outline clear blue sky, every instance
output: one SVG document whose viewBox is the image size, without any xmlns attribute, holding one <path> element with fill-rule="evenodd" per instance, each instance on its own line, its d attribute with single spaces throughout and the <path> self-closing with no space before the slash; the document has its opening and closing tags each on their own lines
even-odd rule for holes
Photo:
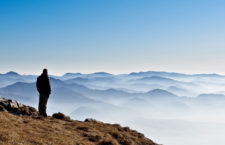
<svg viewBox="0 0 225 145">
<path fill-rule="evenodd" d="M 218 73 L 225 74 L 225 0 L 128 0 L 0 0 L 0 74 L 12 70 L 25 74 L 40 74 L 42 67 L 47 67 L 50 73 L 59 75 L 68 72 L 81 72 L 86 73 L 100 71 L 115 73 L 127 73 L 133 71 L 142 71 L 153 70 L 172 71 L 188 73 Z"/>
</svg>

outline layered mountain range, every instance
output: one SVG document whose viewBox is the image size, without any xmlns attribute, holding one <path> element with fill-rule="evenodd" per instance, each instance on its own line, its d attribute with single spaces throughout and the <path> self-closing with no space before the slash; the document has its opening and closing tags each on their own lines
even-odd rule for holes
<svg viewBox="0 0 225 145">
<path fill-rule="evenodd" d="M 148 136 L 159 142 L 164 142 L 170 145 L 170 139 L 165 135 L 173 129 L 176 131 L 170 134 L 175 134 L 171 138 L 177 135 L 181 135 L 180 128 L 190 125 L 190 121 L 195 123 L 204 122 L 212 122 L 223 123 L 225 119 L 223 116 L 225 109 L 225 76 L 216 74 L 187 74 L 164 72 L 149 71 L 147 72 L 142 72 L 126 74 L 120 74 L 116 75 L 104 72 L 99 72 L 90 74 L 72 73 L 67 73 L 62 76 L 56 76 L 50 75 L 52 90 L 48 105 L 48 113 L 63 112 L 67 115 L 69 115 L 74 119 L 82 120 L 86 118 L 95 118 L 102 121 L 114 123 L 118 122 L 125 125 L 129 125 L 134 128 L 143 132 Z M 0 95 L 9 98 L 17 100 L 28 105 L 37 106 L 38 102 L 38 94 L 35 86 L 37 75 L 22 75 L 15 72 L 9 72 L 5 74 L 0 74 Z M 154 133 L 159 127 L 162 130 L 161 134 Z M 167 127 L 161 126 L 167 122 Z M 183 124 L 180 126 L 174 126 L 174 124 Z M 175 145 L 176 138 L 171 144 Z M 146 126 L 150 127 L 147 130 Z M 161 124 L 157 123 L 164 122 Z"/>
</svg>

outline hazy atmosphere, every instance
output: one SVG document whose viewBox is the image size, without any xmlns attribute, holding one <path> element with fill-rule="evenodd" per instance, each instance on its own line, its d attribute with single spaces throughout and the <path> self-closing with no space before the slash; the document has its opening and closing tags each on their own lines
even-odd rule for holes
<svg viewBox="0 0 225 145">
<path fill-rule="evenodd" d="M 225 48 L 224 40 L 225 32 L 225 11 L 224 9 L 225 1 L 219 0 L 191 0 L 187 1 L 171 0 L 160 1 L 156 0 L 113 0 L 109 1 L 101 0 L 84 0 L 80 1 L 62 0 L 25 0 L 15 1 L 1 0 L 0 3 L 0 62 L 1 68 L 0 72 L 4 73 L 13 70 L 23 74 L 39 74 L 41 69 L 44 67 L 48 68 L 51 74 L 61 75 L 67 72 L 79 72 L 86 73 L 104 71 L 117 74 L 153 70 L 187 73 L 216 73 L 225 74 Z"/>
<path fill-rule="evenodd" d="M 41 74 L 44 67 L 48 69 L 52 90 L 48 103 L 47 112 L 50 115 L 56 112 L 62 112 L 76 120 L 83 120 L 87 118 L 93 118 L 108 123 L 117 123 L 139 131 L 157 143 L 165 145 L 220 145 L 225 144 L 224 136 L 225 132 L 225 21 L 225 0 L 191 0 L 185 1 L 173 0 L 39 0 L 0 0 L 0 97 L 4 97 L 17 100 L 25 104 L 38 108 L 39 95 L 36 86 L 37 77 Z"/>
<path fill-rule="evenodd" d="M 86 118 L 91 118 L 110 123 L 118 123 L 124 126 L 128 126 L 141 132 L 158 143 L 166 145 L 198 145 L 202 144 L 206 145 L 219 144 L 225 144 L 223 137 L 225 124 L 225 118 L 224 114 L 225 108 L 225 93 L 224 89 L 225 81 L 225 76 L 213 74 L 199 74 L 191 75 L 175 73 L 148 71 L 148 72 L 133 73 L 127 74 L 114 75 L 107 73 L 101 72 L 89 74 L 73 73 L 68 73 L 61 76 L 50 76 L 52 91 L 49 101 L 47 111 L 49 115 L 55 112 L 62 112 L 74 119 L 83 121 Z M 5 74 L 0 74 L 0 95 L 12 99 L 14 99 L 37 108 L 38 104 L 38 93 L 35 86 L 37 76 L 29 75 L 21 75 L 15 72 L 9 72 Z"/>
</svg>

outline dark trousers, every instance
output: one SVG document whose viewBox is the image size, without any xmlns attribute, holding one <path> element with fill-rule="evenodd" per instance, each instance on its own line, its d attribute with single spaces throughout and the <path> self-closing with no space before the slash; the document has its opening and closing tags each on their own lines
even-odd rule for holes
<svg viewBox="0 0 225 145">
<path fill-rule="evenodd" d="M 47 108 L 47 104 L 49 96 L 49 94 L 46 94 L 40 93 L 39 102 L 39 107 L 38 107 L 40 115 L 47 117 L 46 108 Z"/>
</svg>

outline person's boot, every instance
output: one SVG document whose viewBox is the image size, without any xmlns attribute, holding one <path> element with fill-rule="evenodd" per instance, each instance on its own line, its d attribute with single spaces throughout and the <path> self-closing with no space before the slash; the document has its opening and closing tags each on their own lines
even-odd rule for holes
<svg viewBox="0 0 225 145">
<path fill-rule="evenodd" d="M 45 117 L 47 117 L 47 114 L 43 112 L 39 112 L 39 115 Z"/>
<path fill-rule="evenodd" d="M 47 117 L 47 113 L 45 111 L 42 115 L 42 116 Z"/>
</svg>

